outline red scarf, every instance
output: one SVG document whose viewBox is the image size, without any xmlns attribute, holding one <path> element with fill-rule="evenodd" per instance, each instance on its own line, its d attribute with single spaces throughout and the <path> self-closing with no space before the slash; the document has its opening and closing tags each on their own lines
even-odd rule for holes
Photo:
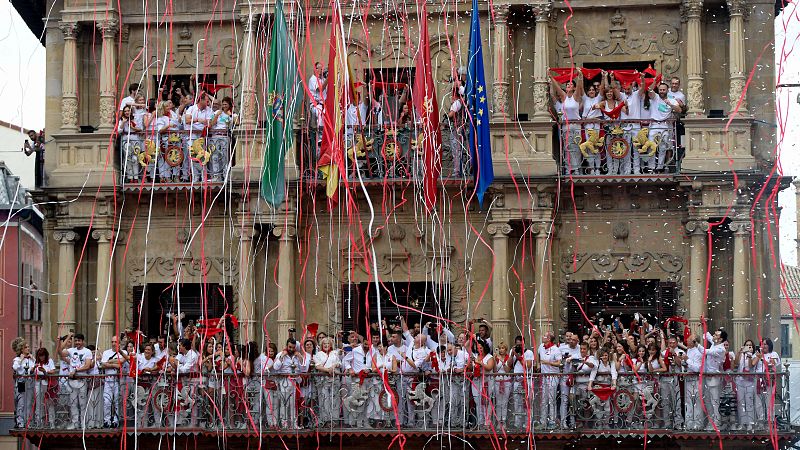
<svg viewBox="0 0 800 450">
<path fill-rule="evenodd" d="M 620 116 L 622 109 L 625 105 L 623 102 L 619 102 L 619 103 L 615 108 L 611 110 L 607 110 L 603 109 L 602 112 L 606 115 L 612 119 L 618 119 Z"/>
<path fill-rule="evenodd" d="M 549 349 L 555 345 L 554 343 L 549 343 L 547 344 L 543 344 L 543 345 L 545 349 Z"/>
<path fill-rule="evenodd" d="M 585 79 L 588 80 L 595 78 L 596 76 L 602 72 L 602 69 L 595 69 L 579 68 L 582 73 Z"/>
<path fill-rule="evenodd" d="M 563 84 L 573 79 L 577 76 L 577 68 L 550 68 L 551 71 L 556 73 L 557 75 L 552 78 L 559 83 Z"/>
<path fill-rule="evenodd" d="M 730 353 L 726 351 L 725 356 L 725 360 L 723 364 L 723 370 L 727 371 L 731 370 L 732 364 L 732 362 L 730 358 Z"/>
<path fill-rule="evenodd" d="M 623 88 L 628 88 L 631 84 L 640 82 L 641 74 L 636 70 L 616 70 L 612 72 L 614 78 L 620 82 Z"/>
<path fill-rule="evenodd" d="M 431 361 L 431 365 L 433 369 L 435 372 L 439 372 L 439 365 L 437 356 L 436 352 L 430 352 Z"/>
</svg>

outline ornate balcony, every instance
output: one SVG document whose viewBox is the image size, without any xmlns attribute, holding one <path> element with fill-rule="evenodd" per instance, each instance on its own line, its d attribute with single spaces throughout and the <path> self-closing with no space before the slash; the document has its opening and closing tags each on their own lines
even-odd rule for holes
<svg viewBox="0 0 800 450">
<path fill-rule="evenodd" d="M 468 437 L 515 436 L 522 438 L 532 434 L 550 439 L 569 439 L 606 436 L 629 437 L 646 435 L 678 439 L 790 439 L 793 432 L 789 425 L 789 371 L 773 374 L 746 373 L 706 374 L 673 373 L 637 375 L 620 373 L 615 389 L 596 381 L 591 392 L 588 388 L 589 375 L 497 374 L 466 378 L 463 374 L 413 374 L 380 376 L 365 373 L 361 376 L 327 375 L 315 372 L 290 375 L 267 375 L 250 378 L 224 373 L 214 374 L 143 376 L 137 378 L 94 376 L 70 379 L 56 376 L 43 378 L 17 377 L 16 381 L 25 385 L 14 434 L 37 439 L 51 434 L 104 435 L 117 433 L 184 434 L 219 434 L 250 436 L 316 436 L 320 433 L 343 434 L 384 434 L 435 435 L 444 432 Z M 104 390 L 119 396 L 119 403 L 108 402 L 117 421 L 104 429 Z"/>
</svg>

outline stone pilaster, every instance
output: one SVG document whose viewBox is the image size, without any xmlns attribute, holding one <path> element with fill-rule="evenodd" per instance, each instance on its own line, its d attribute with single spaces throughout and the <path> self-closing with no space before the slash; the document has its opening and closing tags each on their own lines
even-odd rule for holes
<svg viewBox="0 0 800 450">
<path fill-rule="evenodd" d="M 76 312 L 73 285 L 76 270 L 75 263 L 74 246 L 79 237 L 77 233 L 69 229 L 63 229 L 54 231 L 54 239 L 59 242 L 59 247 L 57 295 L 57 322 L 58 326 L 57 335 L 63 335 L 70 329 L 74 330 L 76 322 Z"/>
<path fill-rule="evenodd" d="M 509 77 L 509 42 L 508 27 L 509 5 L 499 5 L 494 7 L 494 33 L 493 37 L 494 43 L 494 52 L 495 60 L 493 66 L 494 79 L 493 84 L 493 114 L 492 119 L 498 121 L 503 121 L 508 119 L 509 115 L 509 103 L 508 99 Z"/>
<path fill-rule="evenodd" d="M 242 74 L 242 100 L 243 104 L 241 125 L 245 128 L 255 128 L 257 121 L 257 107 L 255 87 L 256 79 L 256 71 L 258 63 L 256 60 L 256 44 L 258 21 L 258 16 L 251 14 L 241 16 L 240 19 L 244 29 L 242 62 L 241 66 Z"/>
<path fill-rule="evenodd" d="M 296 309 L 295 262 L 296 257 L 295 246 L 296 228 L 292 225 L 282 225 L 273 229 L 273 234 L 279 238 L 278 283 L 278 323 L 279 329 L 277 346 L 280 348 L 288 337 L 288 329 L 297 327 L 296 318 Z"/>
<path fill-rule="evenodd" d="M 701 29 L 701 20 L 703 9 L 703 0 L 683 0 L 681 5 L 683 14 L 687 23 L 687 39 L 686 43 L 687 51 L 687 60 L 686 64 L 687 72 L 687 111 L 688 115 L 697 117 L 705 115 L 702 38 Z"/>
<path fill-rule="evenodd" d="M 550 119 L 549 106 L 549 55 L 550 51 L 549 36 L 549 23 L 552 12 L 552 1 L 545 1 L 547 2 L 534 4 L 533 9 L 535 16 L 535 23 L 534 44 L 535 48 L 533 73 L 534 79 L 534 118 L 539 119 Z"/>
<path fill-rule="evenodd" d="M 733 274 L 732 278 L 733 286 L 733 335 L 731 339 L 732 346 L 742 345 L 743 341 L 748 338 L 748 329 L 752 323 L 750 308 L 750 272 L 748 263 L 751 249 L 750 242 L 752 226 L 748 220 L 734 220 L 728 225 L 734 236 Z"/>
<path fill-rule="evenodd" d="M 100 349 L 109 348 L 111 336 L 115 334 L 115 324 L 114 315 L 116 310 L 113 277 L 114 272 L 111 256 L 111 243 L 113 236 L 112 229 L 94 229 L 90 236 L 97 241 L 96 288 L 96 323 L 98 332 L 96 345 Z"/>
<path fill-rule="evenodd" d="M 549 240 L 550 236 L 548 232 L 550 229 L 550 223 L 540 222 L 534 224 L 532 229 L 536 242 L 534 268 L 534 275 L 536 287 L 534 298 L 535 301 L 532 320 L 537 337 L 541 337 L 545 332 L 554 332 L 554 302 L 552 296 L 552 280 L 551 282 L 552 270 Z"/>
<path fill-rule="evenodd" d="M 62 123 L 62 132 L 78 132 L 78 126 L 77 63 L 77 44 L 76 40 L 79 33 L 79 24 L 76 22 L 61 22 L 59 25 L 64 37 L 63 59 L 62 72 L 62 99 L 61 103 Z"/>
<path fill-rule="evenodd" d="M 747 6 L 746 0 L 727 0 L 730 17 L 729 42 L 729 60 L 730 80 L 729 97 L 731 114 L 733 112 L 741 97 L 743 101 L 739 107 L 739 115 L 748 115 L 748 106 L 746 97 L 742 98 L 742 94 L 745 92 L 746 76 L 745 44 L 744 23 Z"/>
<path fill-rule="evenodd" d="M 100 67 L 99 118 L 99 130 L 102 132 L 109 132 L 113 130 L 115 118 L 116 106 L 115 94 L 116 92 L 116 70 L 117 66 L 116 39 L 119 28 L 119 24 L 117 18 L 110 18 L 96 24 L 102 34 L 102 43 Z"/>
<path fill-rule="evenodd" d="M 492 312 L 493 338 L 496 343 L 502 342 L 509 343 L 511 322 L 512 318 L 511 311 L 511 298 L 508 283 L 508 272 L 509 268 L 508 253 L 508 235 L 511 231 L 511 226 L 506 222 L 492 222 L 487 227 L 488 233 L 492 235 L 492 249 L 494 254 L 492 282 Z"/>
<path fill-rule="evenodd" d="M 685 228 L 690 237 L 690 266 L 688 318 L 691 329 L 696 332 L 701 322 L 701 317 L 707 317 L 707 312 L 706 305 L 704 301 L 706 280 L 707 264 L 707 242 L 709 225 L 707 221 L 699 220 L 688 221 Z"/>
<path fill-rule="evenodd" d="M 257 322 L 255 319 L 255 306 L 253 296 L 254 273 L 253 269 L 252 252 L 252 239 L 254 235 L 254 231 L 251 226 L 244 225 L 236 229 L 236 233 L 239 237 L 239 278 L 238 295 L 237 314 L 240 323 L 239 334 L 239 339 L 242 344 L 252 341 L 256 341 L 256 336 Z"/>
<path fill-rule="evenodd" d="M 796 265 L 800 266 L 800 179 L 796 179 L 792 184 L 795 190 L 796 224 L 796 233 L 795 237 L 796 247 Z"/>
</svg>

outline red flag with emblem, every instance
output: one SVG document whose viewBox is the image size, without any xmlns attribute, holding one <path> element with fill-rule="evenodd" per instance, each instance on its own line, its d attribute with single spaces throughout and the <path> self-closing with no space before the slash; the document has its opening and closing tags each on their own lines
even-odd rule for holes
<svg viewBox="0 0 800 450">
<path fill-rule="evenodd" d="M 415 68 L 415 77 L 412 96 L 414 107 L 421 120 L 421 126 L 418 130 L 417 143 L 418 151 L 422 151 L 424 162 L 423 193 L 426 210 L 430 211 L 435 208 L 438 200 L 438 182 L 441 170 L 441 145 L 442 141 L 439 124 L 439 114 L 435 87 L 432 75 L 432 62 L 430 54 L 429 40 L 427 24 L 427 12 L 424 1 L 420 3 L 420 46 L 416 55 Z"/>
</svg>

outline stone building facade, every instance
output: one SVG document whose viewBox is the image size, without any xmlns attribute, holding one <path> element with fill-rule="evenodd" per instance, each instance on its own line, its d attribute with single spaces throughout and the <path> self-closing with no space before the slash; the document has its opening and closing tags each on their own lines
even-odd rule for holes
<svg viewBox="0 0 800 450">
<path fill-rule="evenodd" d="M 327 209 L 323 185 L 303 179 L 302 138 L 286 156 L 287 201 L 275 210 L 259 199 L 258 186 L 263 162 L 264 78 L 272 2 L 197 1 L 151 2 L 145 12 L 140 2 L 110 2 L 107 8 L 82 0 L 58 0 L 44 11 L 47 64 L 47 186 L 36 193 L 46 209 L 48 335 L 53 338 L 75 328 L 104 349 L 112 335 L 136 326 L 152 334 L 162 330 L 164 313 L 177 311 L 178 296 L 188 316 L 232 312 L 240 319 L 239 339 L 285 341 L 288 330 L 316 322 L 326 332 L 364 327 L 357 319 L 376 312 L 375 285 L 381 285 L 382 308 L 396 303 L 459 322 L 478 317 L 492 321 L 496 339 L 507 340 L 520 333 L 535 339 L 545 330 L 562 331 L 585 323 L 581 315 L 624 314 L 635 297 L 640 310 L 662 319 L 669 314 L 730 329 L 736 346 L 760 326 L 763 336 L 776 336 L 779 323 L 778 237 L 774 230 L 777 193 L 787 182 L 775 176 L 774 77 L 772 52 L 761 52 L 773 39 L 774 3 L 755 0 L 705 1 L 701 0 L 623 1 L 612 7 L 588 0 L 569 3 L 496 1 L 491 15 L 487 3 L 480 2 L 487 84 L 491 84 L 492 137 L 495 179 L 482 209 L 468 200 L 471 181 L 443 181 L 438 216 L 428 216 L 419 200 L 420 185 L 407 181 L 369 182 L 352 190 L 350 208 Z M 562 176 L 558 131 L 549 113 L 549 68 L 570 65 L 598 67 L 649 63 L 666 77 L 681 78 L 687 99 L 683 156 L 678 173 L 643 176 Z M 113 131 L 117 106 L 129 83 L 139 82 L 149 98 L 155 95 L 161 76 L 212 75 L 217 83 L 233 84 L 241 121 L 227 183 L 192 185 L 163 183 L 121 184 L 120 158 Z M 398 13 L 377 8 L 353 29 L 347 43 L 354 72 L 413 67 L 417 16 L 413 7 L 406 30 L 384 27 L 383 15 L 393 20 Z M 431 51 L 442 110 L 449 106 L 449 77 L 466 58 L 470 6 L 462 2 L 443 11 L 438 5 L 428 5 Z M 298 20 L 296 4 L 287 3 L 305 74 L 310 74 L 315 61 L 327 61 L 327 5 L 302 10 L 308 20 Z M 300 137 L 309 122 L 304 109 L 294 121 Z"/>
</svg>

